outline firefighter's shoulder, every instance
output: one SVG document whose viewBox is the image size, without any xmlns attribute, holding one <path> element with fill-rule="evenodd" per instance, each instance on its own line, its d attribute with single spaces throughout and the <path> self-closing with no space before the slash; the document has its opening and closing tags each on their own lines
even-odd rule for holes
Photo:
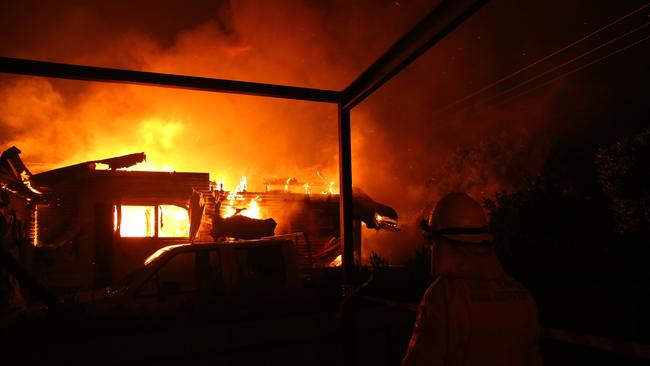
<svg viewBox="0 0 650 366">
<path fill-rule="evenodd" d="M 425 292 L 420 303 L 420 307 L 435 308 L 439 306 L 443 309 L 447 302 L 446 296 L 448 283 L 449 280 L 443 276 L 439 276 L 431 283 Z"/>
</svg>

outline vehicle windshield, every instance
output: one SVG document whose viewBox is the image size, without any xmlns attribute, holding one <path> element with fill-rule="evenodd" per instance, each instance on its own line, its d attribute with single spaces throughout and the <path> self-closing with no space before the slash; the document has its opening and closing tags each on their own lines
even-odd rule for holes
<svg viewBox="0 0 650 366">
<path fill-rule="evenodd" d="M 143 267 L 138 268 L 128 274 L 115 282 L 110 288 L 118 292 L 128 287 L 139 274 L 146 270 L 156 259 L 160 257 L 164 254 L 175 248 L 191 244 L 179 244 L 177 245 L 171 245 L 160 249 L 155 252 L 145 260 Z"/>
<path fill-rule="evenodd" d="M 170 245 L 160 249 L 155 252 L 145 260 L 144 265 L 148 265 L 156 259 L 165 253 L 175 248 L 190 245 L 192 245 L 188 243 L 184 244 Z"/>
</svg>

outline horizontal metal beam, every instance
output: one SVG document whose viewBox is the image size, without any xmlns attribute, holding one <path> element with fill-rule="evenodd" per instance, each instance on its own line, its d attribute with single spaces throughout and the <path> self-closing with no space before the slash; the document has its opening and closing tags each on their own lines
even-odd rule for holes
<svg viewBox="0 0 650 366">
<path fill-rule="evenodd" d="M 362 74 L 345 89 L 342 96 L 343 108 L 349 110 L 353 108 L 443 38 L 483 6 L 489 0 L 444 0 L 430 12 L 404 36 L 388 50 Z"/>
<path fill-rule="evenodd" d="M 216 92 L 259 96 L 321 102 L 338 103 L 340 99 L 340 92 L 336 91 L 260 83 L 229 80 L 159 73 L 100 67 L 79 65 L 33 60 L 5 57 L 0 57 L 0 72 L 6 73 L 87 81 L 129 83 L 134 84 Z"/>
</svg>

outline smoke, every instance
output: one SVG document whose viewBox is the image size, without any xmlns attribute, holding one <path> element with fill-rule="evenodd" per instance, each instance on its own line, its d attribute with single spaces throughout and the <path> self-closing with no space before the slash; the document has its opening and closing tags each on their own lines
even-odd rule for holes
<svg viewBox="0 0 650 366">
<path fill-rule="evenodd" d="M 609 11 L 585 14 L 579 0 L 564 7 L 560 15 L 553 3 L 524 4 L 512 0 L 490 3 L 352 112 L 353 154 L 353 184 L 361 187 L 375 200 L 394 207 L 400 213 L 401 233 L 364 232 L 366 249 L 387 257 L 392 264 L 404 261 L 421 242 L 416 225 L 441 196 L 451 191 L 463 190 L 479 200 L 503 189 L 517 190 L 525 179 L 536 175 L 566 119 L 559 118 L 559 111 L 578 93 L 568 82 L 555 84 L 506 104 L 470 104 L 461 102 L 465 96 L 542 57 L 602 24 Z M 342 90 L 436 4 L 425 0 L 302 1 L 262 2 L 247 0 L 182 2 L 141 1 L 136 9 L 131 2 L 101 1 L 85 4 L 71 0 L 54 4 L 38 2 L 3 2 L 0 6 L 0 31 L 9 37 L 0 38 L 1 55 L 142 70 Z M 321 182 L 316 172 L 338 183 L 337 111 L 333 105 L 130 85 L 81 82 L 0 75 L 0 146 L 17 145 L 23 152 L 22 157 L 33 171 L 42 171 L 83 161 L 142 151 L 147 152 L 149 168 L 183 171 L 208 171 L 216 181 L 225 180 L 227 189 L 235 185 L 243 174 L 248 176 L 249 190 L 262 190 L 264 179 L 295 177 L 304 182 Z M 611 2 L 602 1 L 592 6 L 608 10 Z"/>
<path fill-rule="evenodd" d="M 183 171 L 208 171 L 215 180 L 226 182 L 226 187 L 234 186 L 242 175 L 247 175 L 250 190 L 261 190 L 265 178 L 294 177 L 307 182 L 318 180 L 317 172 L 338 183 L 338 145 L 335 107 L 331 105 L 149 87 L 17 77 L 5 78 L 0 89 L 0 122 L 5 130 L 0 143 L 20 147 L 29 166 L 38 171 L 88 160 L 142 151 L 148 155 L 147 168 Z M 150 21 L 139 12 L 133 17 L 143 23 L 132 27 L 115 15 L 124 8 L 94 8 L 70 2 L 59 21 L 42 15 L 43 29 L 56 30 L 50 34 L 36 32 L 21 43 L 32 46 L 8 50 L 18 56 L 87 64 L 342 90 L 433 5 L 428 2 L 329 1 L 318 4 L 304 1 L 288 1 L 281 4 L 234 0 L 204 7 L 208 14 L 180 24 L 174 30 L 160 28 L 164 20 Z M 508 151 L 485 156 L 473 146 L 489 145 L 492 150 L 499 150 L 499 139 L 509 140 L 514 129 L 500 126 L 498 135 L 492 131 L 499 123 L 497 115 L 483 120 L 464 116 L 453 121 L 430 121 L 432 104 L 449 99 L 448 92 L 460 95 L 471 88 L 462 88 L 444 76 L 478 72 L 471 66 L 471 57 L 485 50 L 471 47 L 478 24 L 438 46 L 353 112 L 353 183 L 364 188 L 373 198 L 396 208 L 401 215 L 402 233 L 366 232 L 366 248 L 387 256 L 392 263 L 401 261 L 419 241 L 416 222 L 445 190 L 475 190 L 485 195 L 510 185 L 507 172 L 499 176 L 489 168 L 505 164 L 513 171 L 529 163 L 525 161 L 505 161 Z M 458 54 L 459 45 L 467 48 L 463 57 L 449 59 L 448 55 Z M 124 24 L 113 32 L 105 31 L 108 24 Z M 88 47 L 87 40 L 95 42 L 100 47 Z M 432 179 L 444 180 L 446 185 L 432 183 Z M 488 74 L 494 71 L 489 67 L 480 72 Z M 488 80 L 485 74 L 471 76 Z M 471 170 L 484 165 L 482 172 Z"/>
<path fill-rule="evenodd" d="M 4 146 L 17 145 L 23 152 L 23 157 L 36 172 L 87 160 L 143 151 L 149 156 L 145 168 L 185 171 L 210 171 L 213 179 L 226 181 L 226 186 L 236 185 L 242 175 L 248 175 L 251 190 L 260 190 L 265 179 L 271 177 L 296 177 L 302 181 L 321 181 L 316 172 L 338 183 L 337 115 L 335 107 L 330 105 L 170 89 L 21 77 L 2 76 L 0 87 L 0 126 L 3 131 L 0 142 Z M 24 34 L 13 33 L 17 39 L 0 44 L 4 55 L 143 70 L 325 88 L 342 88 L 388 45 L 386 39 L 348 30 L 364 27 L 366 21 L 377 21 L 396 26 L 383 33 L 389 39 L 397 38 L 417 17 L 422 4 L 395 18 L 394 3 L 387 1 L 377 5 L 369 1 L 349 5 L 341 0 L 318 5 L 301 1 L 283 2 L 280 10 L 278 4 L 247 1 L 219 2 L 198 5 L 193 20 L 170 21 L 176 28 L 170 41 L 170 29 L 161 25 L 186 8 L 181 4 L 174 10 L 130 9 L 132 22 L 123 18 L 127 11 L 125 4 L 100 3 L 95 7 L 71 1 L 48 9 L 28 3 L 23 6 L 29 11 L 5 4 L 6 27 L 28 29 Z M 369 7 L 380 10 L 356 26 L 357 16 Z M 356 49 L 350 45 L 363 40 L 364 48 Z M 336 12 L 340 6 L 349 7 L 350 13 Z M 156 21 L 146 17 L 148 13 L 162 17 Z"/>
</svg>

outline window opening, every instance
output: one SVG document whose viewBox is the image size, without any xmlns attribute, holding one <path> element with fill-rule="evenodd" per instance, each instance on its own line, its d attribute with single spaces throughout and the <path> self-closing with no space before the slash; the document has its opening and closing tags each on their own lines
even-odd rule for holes
<svg viewBox="0 0 650 366">
<path fill-rule="evenodd" d="M 187 238 L 189 234 L 189 216 L 188 212 L 185 208 L 173 205 L 144 206 L 132 205 L 114 205 L 114 230 L 121 237 L 142 237 L 177 238 Z"/>
<path fill-rule="evenodd" d="M 123 205 L 119 207 L 120 212 L 119 219 L 120 217 L 119 232 L 121 237 L 155 237 L 155 206 L 139 206 Z"/>
</svg>

